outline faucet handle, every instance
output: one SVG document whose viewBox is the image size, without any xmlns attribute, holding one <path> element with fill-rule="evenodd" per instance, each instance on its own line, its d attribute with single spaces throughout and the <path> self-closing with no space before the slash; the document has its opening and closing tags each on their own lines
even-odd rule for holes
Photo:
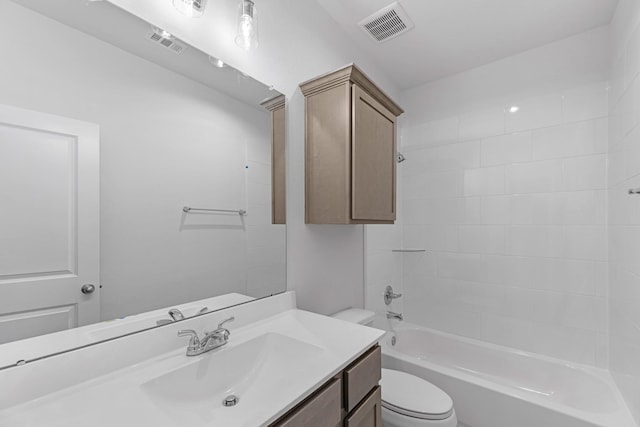
<svg viewBox="0 0 640 427">
<path fill-rule="evenodd" d="M 191 337 L 188 345 L 190 347 L 196 348 L 200 345 L 200 341 L 197 333 L 193 330 L 189 329 L 190 330 L 182 330 L 178 331 L 177 335 L 180 337 L 186 336 L 190 336 Z"/>
<path fill-rule="evenodd" d="M 384 299 L 385 305 L 390 305 L 393 300 L 402 297 L 402 293 L 395 293 L 390 285 L 388 285 L 385 289 L 384 295 Z"/>
<path fill-rule="evenodd" d="M 226 328 L 223 326 L 227 323 L 235 320 L 235 316 L 232 316 L 224 320 L 219 323 L 217 329 L 211 332 L 204 334 L 207 336 L 211 336 L 218 335 L 222 334 L 222 340 L 227 341 L 230 335 L 230 331 Z"/>
<path fill-rule="evenodd" d="M 227 329 L 222 327 L 224 324 L 235 320 L 235 317 L 233 316 L 230 317 L 222 321 L 218 324 L 218 329 Z"/>
</svg>

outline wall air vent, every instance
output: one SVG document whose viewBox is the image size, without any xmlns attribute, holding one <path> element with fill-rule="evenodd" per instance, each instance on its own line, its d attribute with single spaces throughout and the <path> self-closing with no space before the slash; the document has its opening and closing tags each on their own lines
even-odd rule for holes
<svg viewBox="0 0 640 427">
<path fill-rule="evenodd" d="M 415 25 L 399 2 L 394 3 L 382 9 L 358 23 L 370 36 L 378 42 L 383 42 L 396 37 L 412 29 Z"/>
<path fill-rule="evenodd" d="M 186 45 L 181 43 L 168 33 L 162 30 L 154 28 L 146 37 L 149 40 L 177 54 L 181 54 L 184 50 L 188 49 Z"/>
</svg>

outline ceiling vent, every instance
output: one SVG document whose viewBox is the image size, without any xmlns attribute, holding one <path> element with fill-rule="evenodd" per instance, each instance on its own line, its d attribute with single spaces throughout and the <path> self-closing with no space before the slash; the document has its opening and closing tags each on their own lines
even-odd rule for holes
<svg viewBox="0 0 640 427">
<path fill-rule="evenodd" d="M 378 42 L 383 42 L 396 37 L 412 29 L 415 25 L 399 2 L 394 3 L 382 9 L 368 17 L 358 23 L 370 36 Z"/>
<path fill-rule="evenodd" d="M 154 29 L 145 37 L 149 40 L 177 54 L 181 54 L 185 50 L 187 49 L 187 46 L 183 44 L 174 38 L 169 34 L 159 29 Z"/>
</svg>

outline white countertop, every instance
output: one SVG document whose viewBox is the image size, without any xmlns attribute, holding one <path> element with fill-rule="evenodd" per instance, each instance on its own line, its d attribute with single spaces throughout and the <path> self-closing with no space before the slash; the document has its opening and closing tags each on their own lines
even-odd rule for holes
<svg viewBox="0 0 640 427">
<path fill-rule="evenodd" d="M 196 426 L 253 427 L 267 425 L 280 417 L 362 354 L 382 337 L 383 331 L 345 322 L 286 306 L 286 294 L 271 301 L 263 300 L 219 312 L 212 319 L 214 324 L 226 316 L 234 315 L 241 320 L 253 305 L 266 316 L 261 316 L 251 313 L 255 318 L 236 327 L 228 326 L 232 333 L 228 345 L 199 356 L 185 357 L 186 339 L 175 337 L 175 325 L 158 329 L 162 333 L 144 332 L 136 344 L 142 345 L 161 339 L 168 339 L 179 344 L 168 351 L 153 354 L 149 359 L 144 356 L 128 357 L 128 362 L 115 363 L 93 358 L 118 358 L 118 352 L 132 351 L 129 346 L 137 342 L 129 337 L 66 354 L 66 361 L 56 360 L 64 355 L 0 372 L 0 426 L 110 426 Z M 166 401 L 145 391 L 145 385 L 168 373 L 200 361 L 199 370 L 210 370 L 211 390 L 215 389 L 217 375 L 223 376 L 225 368 L 207 360 L 224 360 L 224 352 L 232 356 L 234 350 L 256 338 L 275 335 L 300 342 L 308 348 L 318 349 L 312 356 L 289 362 L 285 378 L 268 378 L 269 392 L 259 396 L 249 397 L 249 389 L 239 393 L 240 401 L 236 407 L 223 407 L 220 399 L 205 400 L 194 411 L 193 398 L 185 389 L 185 401 Z M 12 386 L 19 387 L 18 396 L 9 396 L 7 388 Z M 75 372 L 94 367 L 95 375 Z M 46 384 L 44 393 L 30 390 Z M 191 327 L 185 322 L 181 322 L 180 330 Z M 69 369 L 69 375 L 60 375 L 61 369 Z M 286 310 L 268 307 L 271 302 Z M 21 382 L 21 369 L 25 374 L 22 379 L 30 383 Z M 52 378 L 41 378 L 49 374 Z"/>
</svg>

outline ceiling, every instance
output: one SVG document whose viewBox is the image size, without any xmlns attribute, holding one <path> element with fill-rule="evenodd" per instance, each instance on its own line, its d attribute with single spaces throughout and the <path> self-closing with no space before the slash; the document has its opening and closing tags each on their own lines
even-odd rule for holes
<svg viewBox="0 0 640 427">
<path fill-rule="evenodd" d="M 389 77 L 402 89 L 407 89 L 479 66 L 595 28 L 609 24 L 619 0 L 404 0 L 400 2 L 415 24 L 415 28 L 398 37 L 379 44 L 368 36 L 357 23 L 392 2 L 394 0 L 316 0 L 346 32 L 357 45 L 368 52 Z"/>
<path fill-rule="evenodd" d="M 152 26 L 144 21 L 107 2 L 102 1 L 36 0 L 11 0 L 14 2 L 104 41 L 126 51 L 214 89 L 261 110 L 266 111 L 258 104 L 265 100 L 280 95 L 277 91 L 246 75 L 231 67 L 218 68 L 212 65 L 209 56 L 181 41 L 179 42 L 187 48 L 178 55 L 147 40 L 152 30 Z"/>
</svg>

